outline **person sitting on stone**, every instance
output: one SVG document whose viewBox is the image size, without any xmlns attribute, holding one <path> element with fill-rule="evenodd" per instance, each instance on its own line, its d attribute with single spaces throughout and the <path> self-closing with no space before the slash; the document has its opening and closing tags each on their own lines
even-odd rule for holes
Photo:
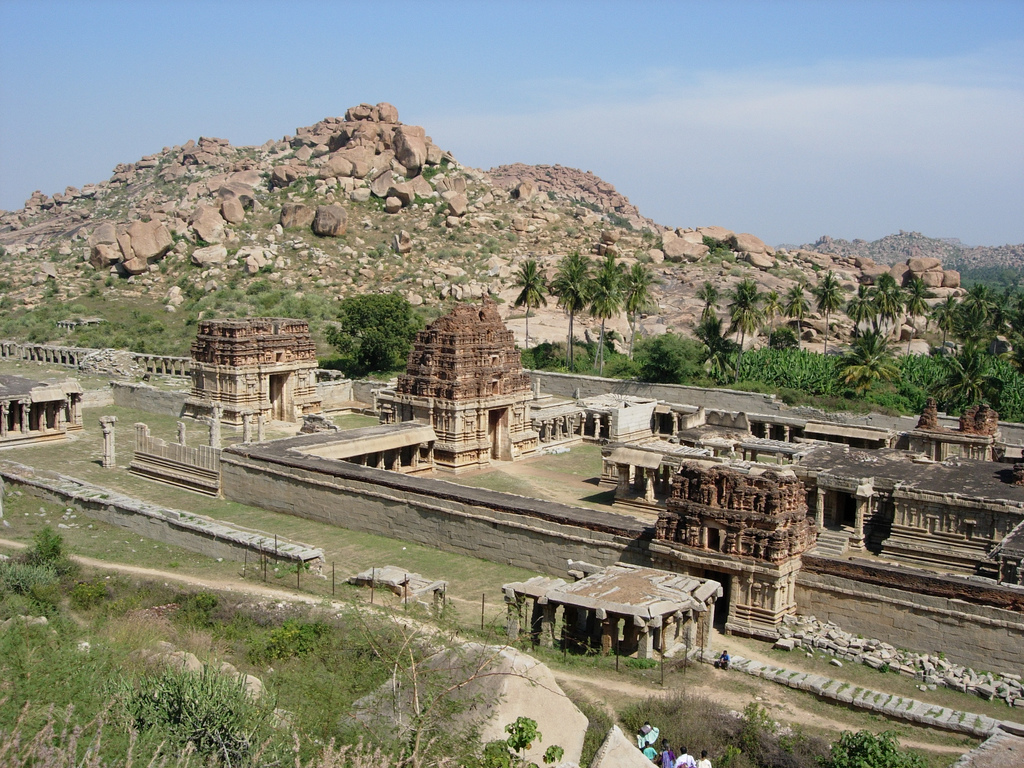
<svg viewBox="0 0 1024 768">
<path fill-rule="evenodd" d="M 728 669 L 730 662 L 730 658 L 729 654 L 727 650 L 723 650 L 722 654 L 720 656 L 714 663 L 714 667 L 718 669 Z"/>
<path fill-rule="evenodd" d="M 680 749 L 680 754 L 676 759 L 674 768 L 696 768 L 696 762 L 692 756 L 688 752 L 686 747 L 682 746 Z"/>
</svg>

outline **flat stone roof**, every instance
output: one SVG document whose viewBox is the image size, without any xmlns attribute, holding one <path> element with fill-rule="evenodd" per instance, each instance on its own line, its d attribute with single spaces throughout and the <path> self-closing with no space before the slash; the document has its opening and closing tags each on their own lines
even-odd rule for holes
<svg viewBox="0 0 1024 768">
<path fill-rule="evenodd" d="M 355 456 L 392 450 L 423 443 L 436 441 L 436 435 L 432 427 L 415 422 L 401 422 L 403 423 L 376 425 L 335 432 L 313 434 L 329 434 L 334 438 L 324 444 L 291 448 L 299 452 L 331 459 L 344 459 Z"/>
<path fill-rule="evenodd" d="M 524 582 L 516 582 L 504 585 L 504 590 L 564 605 L 571 605 L 591 609 L 601 609 L 613 614 L 638 617 L 646 620 L 667 616 L 682 610 L 705 611 L 708 598 L 721 596 L 723 587 L 717 582 L 646 567 L 624 564 L 615 564 L 572 583 L 546 577 L 535 577 Z"/>
<path fill-rule="evenodd" d="M 1011 484 L 1012 466 L 1008 464 L 959 458 L 952 458 L 942 462 L 921 461 L 915 454 L 894 449 L 859 449 L 841 445 L 818 445 L 809 449 L 804 459 L 793 466 L 799 473 L 801 469 L 847 478 L 875 478 L 877 485 L 891 488 L 899 484 L 901 488 L 991 500 L 1002 500 L 1024 506 L 1024 487 Z"/>
</svg>

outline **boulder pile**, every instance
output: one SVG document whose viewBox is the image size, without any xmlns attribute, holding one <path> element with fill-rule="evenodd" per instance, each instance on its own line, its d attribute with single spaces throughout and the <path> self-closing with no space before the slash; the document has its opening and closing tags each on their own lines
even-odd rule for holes
<svg viewBox="0 0 1024 768">
<path fill-rule="evenodd" d="M 775 644 L 775 648 L 783 650 L 805 649 L 822 651 L 836 658 L 863 664 L 882 671 L 892 671 L 921 680 L 920 689 L 933 689 L 940 685 L 957 691 L 971 693 L 988 700 L 1001 699 L 1009 706 L 1024 708 L 1024 686 L 1020 675 L 976 671 L 968 667 L 950 662 L 941 654 L 924 654 L 898 649 L 892 645 L 876 639 L 866 639 L 844 631 L 833 622 L 823 622 L 813 616 L 786 617 L 780 631 L 780 638 Z"/>
</svg>

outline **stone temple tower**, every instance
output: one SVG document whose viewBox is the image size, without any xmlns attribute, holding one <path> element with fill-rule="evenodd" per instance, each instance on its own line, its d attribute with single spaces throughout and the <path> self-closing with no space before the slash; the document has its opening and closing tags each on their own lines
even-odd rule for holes
<svg viewBox="0 0 1024 768">
<path fill-rule="evenodd" d="M 532 394 L 529 375 L 524 371 L 512 332 L 506 328 L 493 301 L 486 298 L 481 305 L 460 304 L 418 334 L 408 360 L 407 372 L 400 376 L 392 400 L 382 398 L 381 420 L 387 422 L 419 421 L 432 426 L 437 436 L 433 451 L 437 470 L 459 472 L 489 465 L 492 460 L 511 461 L 533 453 L 537 449 L 538 435 L 530 426 L 529 410 Z"/>
</svg>

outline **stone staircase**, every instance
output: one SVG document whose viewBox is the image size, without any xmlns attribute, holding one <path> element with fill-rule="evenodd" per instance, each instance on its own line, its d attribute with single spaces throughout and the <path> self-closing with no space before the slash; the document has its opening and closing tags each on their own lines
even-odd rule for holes
<svg viewBox="0 0 1024 768">
<path fill-rule="evenodd" d="M 852 527 L 845 526 L 839 529 L 827 528 L 819 531 L 816 546 L 811 550 L 810 554 L 823 557 L 841 557 L 845 555 L 848 549 L 849 541 L 854 532 Z"/>
</svg>

